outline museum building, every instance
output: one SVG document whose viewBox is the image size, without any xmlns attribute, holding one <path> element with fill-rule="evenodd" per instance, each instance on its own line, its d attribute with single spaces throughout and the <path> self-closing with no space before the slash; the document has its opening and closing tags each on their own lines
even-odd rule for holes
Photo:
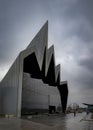
<svg viewBox="0 0 93 130">
<path fill-rule="evenodd" d="M 68 92 L 68 86 L 67 81 L 59 81 L 61 80 L 60 69 L 60 65 L 55 65 L 55 61 L 54 46 L 49 47 L 48 49 L 48 20 L 34 38 L 31 42 L 27 47 L 27 48 L 20 52 L 18 56 L 3 79 L 0 83 L 0 114 L 9 115 L 13 115 L 17 117 L 21 117 L 21 115 L 28 114 L 30 114 L 34 112 L 38 113 L 41 112 L 49 112 L 51 113 L 60 111 L 59 107 L 64 114 L 66 109 L 67 104 Z"/>
</svg>

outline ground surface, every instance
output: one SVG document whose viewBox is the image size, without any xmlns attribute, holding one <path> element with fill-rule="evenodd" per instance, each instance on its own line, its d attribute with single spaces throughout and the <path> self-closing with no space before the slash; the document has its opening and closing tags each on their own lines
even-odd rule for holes
<svg viewBox="0 0 93 130">
<path fill-rule="evenodd" d="M 91 118 L 91 114 L 87 115 L 85 114 L 87 113 L 83 113 L 81 114 L 77 114 L 74 118 L 74 115 L 72 114 L 67 114 L 66 116 L 60 115 L 54 115 L 46 116 L 48 115 L 39 116 L 41 115 L 34 116 L 30 119 L 26 120 L 22 119 L 10 118 L 0 118 L 0 130 L 93 130 L 93 120 Z"/>
</svg>

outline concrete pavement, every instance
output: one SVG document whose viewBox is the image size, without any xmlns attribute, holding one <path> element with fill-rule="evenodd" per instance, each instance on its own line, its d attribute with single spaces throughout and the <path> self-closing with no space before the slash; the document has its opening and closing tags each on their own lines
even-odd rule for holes
<svg viewBox="0 0 93 130">
<path fill-rule="evenodd" d="M 62 115 L 49 115 L 51 116 L 45 115 L 40 115 L 34 116 L 30 119 L 26 120 L 26 119 L 8 118 L 0 118 L 0 130 L 93 130 L 93 121 L 91 120 L 89 120 L 91 115 L 89 113 L 89 115 L 86 119 L 89 119 L 87 120 L 83 120 L 81 119 L 85 119 L 86 114 L 87 113 L 77 114 L 76 114 L 75 118 L 74 116 L 73 112 L 72 114 L 67 114 L 66 116 Z"/>
</svg>

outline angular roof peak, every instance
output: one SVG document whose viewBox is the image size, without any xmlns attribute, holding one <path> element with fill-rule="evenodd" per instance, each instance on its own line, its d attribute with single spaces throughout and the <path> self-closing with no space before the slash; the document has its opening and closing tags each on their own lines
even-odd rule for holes
<svg viewBox="0 0 93 130">
<path fill-rule="evenodd" d="M 36 58 L 37 58 L 40 69 L 41 69 L 42 65 L 43 59 L 45 48 L 47 49 L 48 47 L 48 21 L 46 21 L 46 22 L 37 34 L 28 46 L 27 49 L 33 47 L 33 45 L 36 49 L 35 52 L 36 50 L 35 54 L 36 52 Z"/>
<path fill-rule="evenodd" d="M 40 44 L 38 45 L 43 44 L 45 44 L 41 42 L 46 42 L 46 41 L 39 42 L 42 40 L 49 40 L 48 39 L 48 19 L 45 23 L 36 35 L 27 47 L 28 48 L 29 48 L 33 46 L 39 46 L 36 44 Z M 43 38 L 44 39 L 42 39 L 42 38 Z M 48 43 L 46 43 L 46 44 L 47 44 Z"/>
</svg>

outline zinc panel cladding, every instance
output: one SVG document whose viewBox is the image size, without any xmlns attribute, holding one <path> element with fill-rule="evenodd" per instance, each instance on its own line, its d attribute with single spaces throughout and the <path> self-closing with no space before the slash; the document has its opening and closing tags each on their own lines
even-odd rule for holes
<svg viewBox="0 0 93 130">
<path fill-rule="evenodd" d="M 0 84 L 1 96 L 2 101 L 0 103 L 0 108 L 1 106 L 0 113 L 5 114 L 12 114 L 17 115 L 17 98 L 18 84 L 19 76 L 18 78 L 19 72 L 19 57 L 17 57 L 17 58 L 7 73 L 4 78 L 1 82 Z"/>
</svg>

